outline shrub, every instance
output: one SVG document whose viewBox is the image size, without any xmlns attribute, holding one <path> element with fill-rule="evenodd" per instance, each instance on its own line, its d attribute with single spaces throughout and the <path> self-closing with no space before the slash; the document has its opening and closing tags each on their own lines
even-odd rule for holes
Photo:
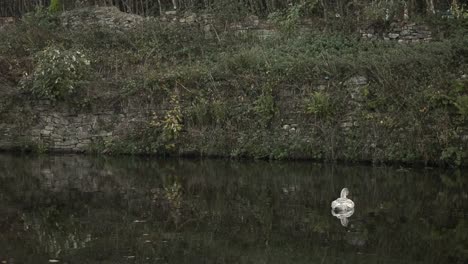
<svg viewBox="0 0 468 264">
<path fill-rule="evenodd" d="M 311 98 L 306 99 L 306 112 L 310 114 L 313 114 L 319 117 L 326 117 L 332 115 L 333 111 L 331 101 L 329 95 L 323 92 L 318 91 L 313 93 L 310 97 Z"/>
<path fill-rule="evenodd" d="M 31 91 L 34 95 L 38 97 L 52 100 L 63 99 L 70 95 L 75 93 L 90 69 L 90 62 L 83 53 L 77 50 L 65 50 L 61 48 L 51 46 L 36 54 L 34 58 L 35 64 L 33 71 L 30 75 L 25 74 L 21 82 L 21 86 Z"/>
<path fill-rule="evenodd" d="M 458 96 L 453 104 L 457 107 L 458 111 L 459 114 L 466 118 L 468 117 L 468 95 L 461 95 L 463 96 Z"/>
<path fill-rule="evenodd" d="M 51 0 L 50 7 L 49 5 L 49 10 L 51 13 L 55 13 L 60 11 L 61 5 L 61 1 L 59 0 Z"/>
<path fill-rule="evenodd" d="M 294 5 L 287 9 L 288 10 L 274 12 L 269 15 L 269 19 L 272 20 L 281 31 L 286 34 L 290 34 L 294 32 L 296 30 L 301 18 L 301 12 L 303 5 Z"/>
<path fill-rule="evenodd" d="M 319 0 L 309 0 L 307 1 L 301 1 L 301 3 L 295 4 L 290 4 L 289 8 L 276 11 L 269 14 L 268 17 L 281 31 L 287 35 L 294 33 L 298 27 L 304 17 L 308 15 L 312 15 L 316 10 L 318 6 Z"/>
<path fill-rule="evenodd" d="M 39 8 L 34 11 L 35 12 L 28 13 L 17 23 L 5 27 L 0 30 L 0 55 L 12 57 L 30 56 L 36 52 L 42 50 L 51 43 L 61 39 L 64 36 L 56 34 L 58 29 L 59 21 L 57 16 L 48 12 L 47 9 Z"/>
<path fill-rule="evenodd" d="M 452 13 L 454 18 L 459 19 L 467 19 L 468 17 L 468 11 L 466 10 L 466 6 L 458 4 L 458 2 L 456 1 L 452 1 L 450 9 Z"/>
<path fill-rule="evenodd" d="M 177 96 L 173 95 L 171 98 L 171 104 L 173 108 L 167 112 L 163 121 L 162 122 L 162 138 L 165 143 L 165 147 L 169 150 L 175 148 L 175 142 L 178 138 L 183 128 L 183 122 L 182 124 L 183 116 L 180 104 Z"/>
<path fill-rule="evenodd" d="M 263 124 L 267 126 L 270 124 L 276 113 L 275 101 L 274 97 L 272 93 L 272 88 L 270 87 L 265 87 L 267 88 L 263 88 L 262 94 L 254 101 L 254 110 L 258 115 Z"/>
<path fill-rule="evenodd" d="M 234 73 L 232 74 L 251 73 L 255 73 L 264 72 L 268 68 L 268 64 L 267 57 L 265 54 L 265 50 L 259 47 L 254 47 L 252 48 L 242 48 L 234 53 L 225 54 L 221 58 L 221 65 L 225 67 L 224 71 Z"/>
<path fill-rule="evenodd" d="M 392 21 L 397 15 L 403 11 L 403 5 L 399 2 L 375 1 L 370 4 L 364 6 L 363 10 L 364 20 L 372 24 L 373 24 L 385 21 Z"/>
<path fill-rule="evenodd" d="M 38 7 L 32 12 L 28 13 L 23 17 L 22 21 L 25 25 L 27 27 L 39 27 L 45 29 L 54 29 L 58 27 L 59 25 L 59 19 L 57 15 L 50 9 L 49 10 L 42 7 Z"/>
</svg>

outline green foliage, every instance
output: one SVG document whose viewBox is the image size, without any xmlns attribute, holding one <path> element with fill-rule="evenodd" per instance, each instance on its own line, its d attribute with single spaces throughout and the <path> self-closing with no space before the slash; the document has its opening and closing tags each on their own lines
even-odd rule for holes
<svg viewBox="0 0 468 264">
<path fill-rule="evenodd" d="M 441 107 L 449 108 L 453 108 L 453 112 L 455 112 L 460 115 L 462 119 L 468 119 L 468 95 L 466 95 L 467 90 L 466 83 L 459 80 L 455 80 L 451 85 L 450 90 L 443 93 L 439 90 L 432 94 L 428 92 L 427 95 L 432 107 L 436 108 Z"/>
<path fill-rule="evenodd" d="M 227 102 L 217 99 L 219 100 L 214 100 L 211 104 L 211 110 L 213 117 L 214 121 L 218 124 L 222 124 L 226 122 L 229 119 L 229 115 L 230 116 L 228 107 Z"/>
<path fill-rule="evenodd" d="M 209 101 L 205 98 L 203 97 L 199 97 L 194 100 L 193 100 L 192 104 L 189 109 L 190 116 L 194 124 L 201 125 L 207 125 L 211 124 L 211 109 Z"/>
<path fill-rule="evenodd" d="M 223 125 L 226 122 L 229 116 L 228 110 L 225 102 L 220 100 L 209 100 L 202 96 L 200 96 L 195 99 L 187 109 L 188 118 L 191 119 L 192 123 L 196 126 Z"/>
<path fill-rule="evenodd" d="M 458 113 L 465 118 L 468 118 L 468 95 L 460 95 L 462 96 L 458 96 L 455 101 L 454 104 L 457 108 L 458 109 Z"/>
<path fill-rule="evenodd" d="M 51 2 L 49 8 L 49 12 L 54 13 L 56 13 L 60 11 L 61 9 L 61 0 L 51 0 Z"/>
<path fill-rule="evenodd" d="M 292 34 L 297 28 L 299 24 L 301 16 L 301 10 L 303 9 L 303 5 L 299 4 L 297 4 L 292 6 L 286 10 L 274 12 L 270 14 L 268 18 L 275 23 L 278 28 L 284 33 L 288 34 Z"/>
<path fill-rule="evenodd" d="M 22 87 L 30 91 L 37 97 L 53 100 L 63 99 L 69 97 L 77 92 L 84 78 L 86 78 L 90 70 L 90 61 L 80 50 L 66 50 L 59 47 L 51 46 L 36 54 L 34 58 L 35 64 L 34 70 L 30 74 L 26 74 L 21 81 Z"/>
<path fill-rule="evenodd" d="M 287 35 L 290 35 L 294 33 L 298 27 L 301 21 L 306 15 L 310 15 L 315 12 L 318 5 L 319 0 L 309 0 L 307 1 L 301 1 L 300 3 L 292 4 L 286 9 L 282 9 L 269 13 L 268 18 L 270 20 L 276 25 L 281 32 Z"/>
<path fill-rule="evenodd" d="M 198 27 L 187 25 L 174 26 L 162 23 L 155 19 L 149 19 L 133 30 L 115 40 L 114 45 L 122 46 L 122 44 L 126 44 L 130 48 L 136 48 L 141 54 L 154 56 L 172 61 L 183 58 L 186 59 L 197 55 L 203 52 L 210 47 L 210 42 L 205 40 L 203 31 Z M 111 32 L 106 33 L 113 35 L 116 35 Z"/>
<path fill-rule="evenodd" d="M 222 60 L 219 62 L 221 70 L 230 72 L 234 74 L 240 74 L 248 72 L 256 73 L 261 72 L 265 72 L 269 65 L 267 51 L 258 47 L 243 47 L 230 54 L 223 54 Z"/>
<path fill-rule="evenodd" d="M 459 166 L 463 164 L 464 159 L 466 156 L 466 154 L 461 147 L 448 147 L 443 150 L 441 154 L 440 159 L 448 164 Z"/>
<path fill-rule="evenodd" d="M 262 121 L 263 124 L 268 126 L 270 124 L 276 113 L 275 102 L 272 89 L 271 87 L 266 87 L 262 90 L 262 94 L 254 101 L 254 105 L 253 109 L 258 115 Z"/>
<path fill-rule="evenodd" d="M 183 116 L 180 105 L 177 95 L 172 95 L 170 103 L 172 107 L 166 114 L 164 118 L 160 124 L 155 124 L 160 126 L 162 129 L 161 138 L 167 150 L 173 150 L 175 147 L 175 142 L 178 138 L 183 128 L 183 122 L 182 124 Z"/>
<path fill-rule="evenodd" d="M 372 24 L 381 24 L 386 22 L 384 21 L 392 21 L 396 19 L 400 19 L 403 12 L 404 5 L 402 1 L 372 1 L 371 3 L 364 6 L 363 9 L 363 17 L 366 22 Z"/>
<path fill-rule="evenodd" d="M 318 117 L 323 118 L 329 117 L 334 114 L 333 113 L 333 108 L 330 97 L 327 93 L 319 91 L 315 91 L 317 92 L 312 93 L 309 98 L 306 99 L 306 109 L 305 109 L 307 113 L 315 115 Z"/>
<path fill-rule="evenodd" d="M 58 28 L 59 23 L 58 18 L 55 14 L 51 14 L 47 9 L 41 8 L 37 8 L 34 12 L 28 13 L 23 16 L 21 20 L 13 25 L 11 25 L 0 30 L 0 56 L 17 57 L 30 56 L 37 52 L 42 50 L 57 39 L 61 39 L 61 36 L 56 35 L 55 32 Z"/>
<path fill-rule="evenodd" d="M 466 9 L 466 5 L 460 4 L 455 0 L 453 0 L 451 4 L 451 5 L 450 9 L 454 18 L 459 19 L 468 19 L 468 10 Z"/>
<path fill-rule="evenodd" d="M 19 150 L 22 152 L 28 152 L 40 155 L 48 153 L 49 150 L 47 144 L 41 140 L 24 140 L 26 141 L 22 141 L 19 145 Z"/>
<path fill-rule="evenodd" d="M 221 22 L 225 24 L 239 21 L 246 17 L 249 13 L 247 6 L 241 4 L 237 1 L 227 0 L 219 0 L 214 2 L 213 9 L 214 13 L 217 18 L 221 20 Z"/>
<path fill-rule="evenodd" d="M 55 14 L 42 10 L 24 18 L 24 22 L 0 32 L 0 61 L 1 73 L 28 72 L 22 81 L 23 86 L 39 97 L 55 100 L 69 98 L 80 90 L 80 83 L 89 76 L 93 83 L 86 97 L 73 96 L 81 101 L 94 98 L 103 105 L 91 102 L 90 106 L 97 108 L 140 104 L 155 112 L 152 124 L 145 124 L 128 131 L 128 141 L 112 142 L 102 147 L 116 153 L 171 153 L 178 147 L 215 155 L 226 155 L 281 159 L 292 157 L 362 160 L 423 161 L 457 160 L 457 155 L 447 148 L 461 142 L 452 132 L 465 124 L 467 112 L 467 92 L 462 81 L 452 85 L 466 70 L 467 47 L 466 30 L 458 18 L 444 23 L 459 23 L 446 40 L 410 45 L 400 45 L 391 41 L 364 41 L 357 36 L 338 33 L 312 32 L 285 37 L 253 38 L 239 38 L 214 26 L 218 31 L 209 39 L 199 26 L 177 26 L 150 18 L 131 30 L 118 32 L 103 25 L 71 31 L 61 27 L 53 18 Z M 304 6 L 296 0 L 287 10 L 280 8 L 268 10 L 276 13 L 270 17 L 288 32 L 294 32 L 299 22 L 315 11 L 314 0 Z M 283 121 L 293 119 L 291 113 L 297 113 L 298 130 L 283 129 Z M 354 87 L 347 82 L 354 76 L 366 76 L 369 82 L 364 86 Z M 78 57 L 76 51 L 86 50 L 87 58 L 93 58 L 93 74 L 88 74 L 90 66 L 86 57 Z M 342 127 L 341 113 L 349 115 L 351 126 Z M 312 130 L 301 117 L 316 116 Z M 320 85 L 325 89 L 310 94 L 309 88 Z M 169 110 L 163 113 L 158 110 L 170 100 Z M 36 54 L 33 65 L 28 64 L 30 54 Z M 176 98 L 170 98 L 176 86 L 179 90 Z M 189 133 L 181 133 L 186 124 Z M 250 12 L 242 9 L 238 13 Z M 345 139 L 341 133 L 348 133 Z"/>
<path fill-rule="evenodd" d="M 57 28 L 59 24 L 59 19 L 57 15 L 52 10 L 39 6 L 32 12 L 25 14 L 23 18 L 22 17 L 22 21 L 25 25 L 25 27 L 38 27 L 45 30 L 52 30 L 57 29 Z"/>
</svg>

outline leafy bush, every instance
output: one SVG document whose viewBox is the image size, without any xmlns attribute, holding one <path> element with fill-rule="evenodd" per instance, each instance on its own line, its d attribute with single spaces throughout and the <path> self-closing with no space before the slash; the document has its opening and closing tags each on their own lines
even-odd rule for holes
<svg viewBox="0 0 468 264">
<path fill-rule="evenodd" d="M 61 48 L 51 46 L 36 54 L 34 58 L 35 64 L 34 70 L 30 75 L 26 74 L 21 81 L 22 87 L 31 91 L 35 96 L 52 100 L 63 99 L 75 93 L 83 80 L 87 75 L 90 69 L 90 60 L 81 52 L 77 50 L 65 50 Z"/>
</svg>

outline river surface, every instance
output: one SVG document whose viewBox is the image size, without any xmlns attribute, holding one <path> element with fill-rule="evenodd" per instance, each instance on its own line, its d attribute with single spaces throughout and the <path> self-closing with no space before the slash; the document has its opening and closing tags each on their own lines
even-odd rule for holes
<svg viewBox="0 0 468 264">
<path fill-rule="evenodd" d="M 219 160 L 163 160 L 154 158 L 66 156 L 19 156 L 0 154 L 0 263 L 347 263 L 468 263 L 468 171 L 429 169 L 409 169 L 381 167 L 320 165 L 307 162 L 270 163 L 266 162 L 242 162 Z M 354 213 L 348 218 L 332 215 L 330 203 L 339 196 L 342 187 L 347 187 L 356 206 Z"/>
</svg>

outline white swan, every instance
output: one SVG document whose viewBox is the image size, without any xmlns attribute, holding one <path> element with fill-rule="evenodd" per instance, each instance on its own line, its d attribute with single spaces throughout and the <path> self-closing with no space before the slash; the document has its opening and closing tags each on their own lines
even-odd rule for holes
<svg viewBox="0 0 468 264">
<path fill-rule="evenodd" d="M 335 200 L 331 203 L 331 208 L 336 212 L 344 212 L 354 210 L 354 206 L 355 206 L 353 201 L 345 197 L 349 194 L 349 192 L 347 188 L 343 188 L 340 195 L 340 198 L 339 198 Z"/>
</svg>

